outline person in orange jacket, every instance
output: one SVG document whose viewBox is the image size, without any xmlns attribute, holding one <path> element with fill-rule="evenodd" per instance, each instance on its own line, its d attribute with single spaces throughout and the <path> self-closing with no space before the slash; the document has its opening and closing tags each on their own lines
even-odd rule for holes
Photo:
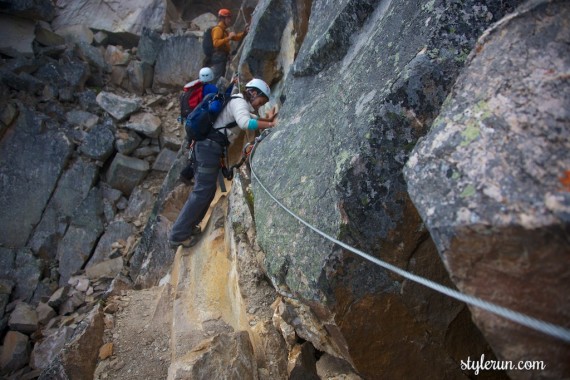
<svg viewBox="0 0 570 380">
<path fill-rule="evenodd" d="M 237 33 L 228 30 L 232 23 L 232 15 L 230 10 L 226 9 L 220 9 L 218 12 L 218 23 L 212 30 L 212 39 L 214 50 L 211 59 L 211 66 L 214 73 L 214 84 L 221 76 L 225 75 L 226 66 L 231 54 L 231 48 L 230 41 L 241 41 L 248 32 L 248 26 L 243 32 Z"/>
</svg>

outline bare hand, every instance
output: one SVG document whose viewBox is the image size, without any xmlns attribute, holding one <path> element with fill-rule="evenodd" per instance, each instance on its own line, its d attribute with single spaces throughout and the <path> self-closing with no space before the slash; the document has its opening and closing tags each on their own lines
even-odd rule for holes
<svg viewBox="0 0 570 380">
<path fill-rule="evenodd" d="M 273 118 L 272 123 L 271 121 L 272 126 L 271 126 L 272 128 L 275 127 L 278 121 L 276 117 L 275 118 L 276 114 Z"/>
<path fill-rule="evenodd" d="M 228 36 L 231 40 L 231 38 L 235 37 L 236 33 L 232 31 L 233 32 L 230 32 L 229 31 Z"/>
<path fill-rule="evenodd" d="M 275 106 L 266 112 L 266 118 L 272 121 L 274 120 L 277 115 L 276 107 Z"/>
</svg>

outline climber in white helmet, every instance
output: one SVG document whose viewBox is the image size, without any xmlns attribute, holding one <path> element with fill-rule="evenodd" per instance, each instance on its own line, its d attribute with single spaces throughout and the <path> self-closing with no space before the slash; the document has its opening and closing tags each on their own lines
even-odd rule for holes
<svg viewBox="0 0 570 380">
<path fill-rule="evenodd" d="M 220 173 L 220 161 L 227 149 L 236 139 L 241 132 L 247 130 L 261 130 L 274 127 L 277 123 L 275 107 L 268 111 L 265 118 L 260 118 L 258 114 L 259 108 L 267 103 L 270 97 L 270 88 L 263 80 L 255 78 L 248 82 L 242 92 L 233 96 L 223 109 L 214 124 L 211 132 L 205 140 L 196 141 L 194 147 L 195 160 L 194 158 L 195 185 L 172 228 L 169 238 L 171 248 L 180 246 L 189 247 L 195 244 L 201 231 L 199 225 L 206 213 L 215 195 L 218 177 Z"/>
<path fill-rule="evenodd" d="M 183 93 L 179 96 L 180 106 L 180 115 L 179 120 L 182 124 L 187 117 L 200 102 L 205 97 L 209 94 L 214 94 L 219 92 L 218 87 L 212 83 L 214 76 L 213 70 L 209 67 L 204 67 L 200 69 L 198 79 L 192 81 L 186 84 L 183 89 Z M 181 171 L 179 179 L 182 182 L 189 185 L 192 183 L 194 176 L 194 172 L 193 163 L 191 162 Z M 232 84 L 226 89 L 225 93 L 229 96 L 233 89 L 234 83 L 230 83 Z"/>
</svg>

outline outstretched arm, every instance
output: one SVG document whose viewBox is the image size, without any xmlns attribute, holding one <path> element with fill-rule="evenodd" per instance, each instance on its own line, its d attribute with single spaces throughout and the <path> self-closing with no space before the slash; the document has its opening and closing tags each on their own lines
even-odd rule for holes
<svg viewBox="0 0 570 380">
<path fill-rule="evenodd" d="M 271 121 L 270 121 L 263 119 L 258 119 L 257 121 L 257 125 L 259 130 L 262 130 L 275 127 L 277 123 L 277 121 L 275 118 Z"/>
</svg>

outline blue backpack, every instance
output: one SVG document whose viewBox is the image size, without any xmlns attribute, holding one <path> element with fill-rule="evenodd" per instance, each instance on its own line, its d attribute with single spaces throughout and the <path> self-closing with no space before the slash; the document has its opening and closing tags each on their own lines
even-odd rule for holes
<svg viewBox="0 0 570 380">
<path fill-rule="evenodd" d="M 222 143 L 222 145 L 228 145 L 227 137 L 220 131 L 223 129 L 231 128 L 237 125 L 235 121 L 221 128 L 214 130 L 213 126 L 217 118 L 226 105 L 237 96 L 230 96 L 220 93 L 211 93 L 206 95 L 191 113 L 187 116 L 185 124 L 185 129 L 188 141 L 200 141 L 209 138 L 215 141 Z"/>
</svg>

